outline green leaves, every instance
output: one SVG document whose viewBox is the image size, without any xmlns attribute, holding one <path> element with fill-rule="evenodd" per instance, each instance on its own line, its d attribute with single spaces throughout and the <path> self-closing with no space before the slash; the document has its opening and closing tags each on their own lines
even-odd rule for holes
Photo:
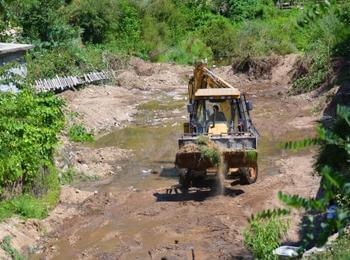
<svg viewBox="0 0 350 260">
<path fill-rule="evenodd" d="M 307 232 L 304 238 L 304 246 L 308 244 L 311 240 L 316 240 L 317 244 L 321 245 L 327 241 L 328 236 L 338 231 L 341 232 L 349 222 L 350 212 L 350 206 L 349 202 L 350 194 L 350 171 L 349 167 L 350 155 L 349 151 L 350 129 L 350 108 L 339 106 L 337 108 L 337 119 L 331 129 L 326 129 L 321 126 L 318 130 L 319 137 L 315 139 L 305 140 L 287 144 L 286 147 L 296 147 L 307 146 L 315 143 L 320 144 L 320 153 L 317 160 L 316 169 L 322 177 L 321 186 L 323 193 L 319 198 L 306 198 L 296 195 L 289 195 L 279 192 L 278 195 L 279 199 L 291 208 L 306 210 L 306 214 L 308 220 L 305 227 Z M 329 218 L 322 218 L 321 223 L 322 230 L 319 233 L 317 238 L 313 236 L 316 220 L 314 214 L 327 215 L 328 212 Z M 334 212 L 330 213 L 331 208 Z"/>
<path fill-rule="evenodd" d="M 249 227 L 245 229 L 243 233 L 244 237 L 244 243 L 252 252 L 255 259 L 274 259 L 272 252 L 275 249 L 279 246 L 283 238 L 286 234 L 289 226 L 289 220 L 282 217 L 289 213 L 287 210 L 275 210 L 273 211 L 266 211 L 255 217 L 251 219 L 250 218 Z"/>
<path fill-rule="evenodd" d="M 269 209 L 261 211 L 254 215 L 253 214 L 249 220 L 249 222 L 256 220 L 267 219 L 273 218 L 284 217 L 290 215 L 290 211 L 291 210 L 282 208 L 279 208 L 275 209 Z"/>
<path fill-rule="evenodd" d="M 94 140 L 93 134 L 92 132 L 88 132 L 84 126 L 83 125 L 79 125 L 75 124 L 69 129 L 68 135 L 70 140 L 76 142 L 90 142 Z"/>
<path fill-rule="evenodd" d="M 64 104 L 62 100 L 50 94 L 35 94 L 29 90 L 24 89 L 19 93 L 15 94 L 5 93 L 0 93 L 0 149 L 2 152 L 0 156 L 0 197 L 3 191 L 10 189 L 23 190 L 24 187 L 32 185 L 33 180 L 40 174 L 40 167 L 44 165 L 51 164 L 53 160 L 53 154 L 58 142 L 58 135 L 63 128 L 64 124 L 64 116 L 61 110 Z"/>
<path fill-rule="evenodd" d="M 324 210 L 325 206 L 325 204 L 323 200 L 312 199 L 304 198 L 300 196 L 296 195 L 288 195 L 281 192 L 278 193 L 278 198 L 288 206 L 294 208 L 298 209 L 303 208 L 307 210 Z"/>
<path fill-rule="evenodd" d="M 306 139 L 297 141 L 291 141 L 281 144 L 281 147 L 284 149 L 297 150 L 303 149 L 316 145 L 320 144 L 321 141 L 320 138 L 310 138 Z"/>
</svg>

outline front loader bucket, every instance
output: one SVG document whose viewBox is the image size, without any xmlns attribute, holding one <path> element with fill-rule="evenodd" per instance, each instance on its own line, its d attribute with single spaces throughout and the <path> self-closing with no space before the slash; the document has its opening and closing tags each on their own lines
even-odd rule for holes
<svg viewBox="0 0 350 260">
<path fill-rule="evenodd" d="M 225 162 L 229 168 L 250 167 L 256 168 L 257 164 L 257 154 L 256 150 L 230 150 L 228 151 L 223 151 L 223 157 Z"/>
<path fill-rule="evenodd" d="M 229 168 L 250 167 L 256 168 L 257 164 L 257 154 L 256 150 L 226 150 L 221 152 L 223 160 Z M 204 158 L 200 152 L 178 152 L 176 155 L 176 159 L 175 163 L 178 168 L 182 168 L 196 170 L 205 170 L 209 168 L 215 167 L 209 159 Z"/>
<path fill-rule="evenodd" d="M 179 168 L 189 169 L 194 170 L 205 170 L 209 168 L 214 167 L 213 166 L 210 160 L 203 158 L 203 157 L 200 152 L 178 152 L 176 155 L 175 165 Z"/>
</svg>

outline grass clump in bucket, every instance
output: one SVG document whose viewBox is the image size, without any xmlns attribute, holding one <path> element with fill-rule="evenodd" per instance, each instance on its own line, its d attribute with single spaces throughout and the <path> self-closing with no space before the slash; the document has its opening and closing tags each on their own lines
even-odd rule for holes
<svg viewBox="0 0 350 260">
<path fill-rule="evenodd" d="M 245 157 L 247 161 L 251 162 L 255 162 L 257 159 L 257 151 L 255 150 L 248 150 L 246 151 L 245 152 Z"/>
<path fill-rule="evenodd" d="M 213 166 L 218 167 L 220 164 L 221 159 L 220 158 L 220 153 L 216 145 L 206 136 L 205 136 L 202 135 L 197 138 L 197 142 L 199 150 L 199 151 L 201 154 L 201 159 L 205 160 L 209 160 Z"/>
</svg>

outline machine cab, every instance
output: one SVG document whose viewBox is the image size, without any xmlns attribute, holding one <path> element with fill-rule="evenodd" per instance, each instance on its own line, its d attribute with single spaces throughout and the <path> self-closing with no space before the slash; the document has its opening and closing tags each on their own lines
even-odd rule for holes
<svg viewBox="0 0 350 260">
<path fill-rule="evenodd" d="M 210 89 L 198 89 L 195 94 L 193 103 L 188 105 L 188 111 L 190 114 L 189 132 L 193 134 L 225 135 L 235 132 L 244 131 L 243 127 L 241 124 L 240 110 L 242 109 L 239 105 L 239 101 L 241 96 L 239 91 L 234 88 L 212 88 Z"/>
</svg>

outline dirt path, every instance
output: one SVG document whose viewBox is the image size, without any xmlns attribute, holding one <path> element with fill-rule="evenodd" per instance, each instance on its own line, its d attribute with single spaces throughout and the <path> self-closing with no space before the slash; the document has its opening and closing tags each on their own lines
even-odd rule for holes
<svg viewBox="0 0 350 260">
<path fill-rule="evenodd" d="M 262 136 L 259 149 L 260 163 L 260 175 L 257 183 L 249 186 L 243 186 L 227 181 L 224 194 L 219 195 L 207 188 L 191 190 L 188 195 L 176 194 L 166 194 L 165 189 L 178 181 L 172 163 L 177 148 L 176 139 L 181 133 L 181 123 L 186 115 L 185 107 L 186 75 L 191 73 L 191 68 L 165 64 L 149 65 L 137 60 L 132 63 L 133 69 L 121 75 L 118 80 L 120 87 L 88 88 L 80 92 L 65 94 L 72 109 L 83 114 L 83 120 L 90 126 L 102 131 L 110 129 L 114 125 L 120 129 L 101 137 L 89 153 L 93 153 L 94 149 L 124 149 L 132 153 L 115 161 L 104 162 L 120 169 L 119 173 L 103 181 L 78 186 L 80 191 L 87 192 L 98 191 L 83 202 L 74 205 L 77 213 L 55 225 L 52 231 L 40 240 L 35 254 L 31 255 L 32 259 L 44 258 L 53 259 L 160 259 L 164 256 L 168 259 L 192 259 L 192 253 L 199 259 L 234 259 L 238 257 L 251 258 L 242 243 L 242 231 L 250 215 L 262 209 L 279 206 L 276 195 L 279 190 L 306 196 L 314 196 L 318 189 L 319 179 L 312 175 L 313 151 L 298 153 L 286 152 L 279 149 L 277 143 L 314 135 L 313 127 L 318 117 L 312 114 L 314 100 L 306 96 L 291 97 L 287 95 L 288 87 L 287 73 L 293 61 L 293 57 L 287 57 L 274 72 L 271 80 L 251 81 L 242 76 L 234 76 L 229 66 L 215 69 L 221 76 L 247 92 L 254 104 L 253 120 Z M 295 214 L 289 240 L 297 240 L 299 216 Z"/>
</svg>

